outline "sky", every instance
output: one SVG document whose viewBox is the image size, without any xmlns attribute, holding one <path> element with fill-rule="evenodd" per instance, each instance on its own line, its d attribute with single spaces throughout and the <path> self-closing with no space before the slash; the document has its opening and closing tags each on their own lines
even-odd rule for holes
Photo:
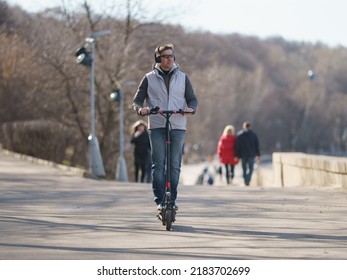
<svg viewBox="0 0 347 280">
<path fill-rule="evenodd" d="M 207 31 L 218 34 L 229 34 L 236 33 L 248 36 L 255 36 L 263 39 L 279 36 L 288 41 L 312 43 L 322 43 L 332 47 L 347 46 L 347 33 L 345 29 L 347 25 L 347 0 L 341 0 L 220 0 L 142 0 L 143 6 L 154 13 L 162 13 L 167 15 L 167 24 L 180 24 L 188 31 Z M 36 12 L 49 7 L 60 6 L 63 1 L 67 4 L 74 5 L 82 1 L 74 0 L 4 0 L 11 5 L 17 4 L 29 12 Z M 88 0 L 94 8 L 107 7 L 113 3 L 120 2 L 125 0 Z"/>
</svg>

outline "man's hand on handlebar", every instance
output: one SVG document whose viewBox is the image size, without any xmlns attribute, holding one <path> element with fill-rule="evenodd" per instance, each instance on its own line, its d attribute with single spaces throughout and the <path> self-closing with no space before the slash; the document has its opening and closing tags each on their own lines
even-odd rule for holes
<svg viewBox="0 0 347 280">
<path fill-rule="evenodd" d="M 184 113 L 193 114 L 195 113 L 194 109 L 190 108 L 189 109 L 188 107 L 184 109 Z"/>
<path fill-rule="evenodd" d="M 145 116 L 149 114 L 150 112 L 150 108 L 148 107 L 142 107 L 144 108 L 140 108 L 138 111 L 138 114 L 142 116 Z"/>
</svg>

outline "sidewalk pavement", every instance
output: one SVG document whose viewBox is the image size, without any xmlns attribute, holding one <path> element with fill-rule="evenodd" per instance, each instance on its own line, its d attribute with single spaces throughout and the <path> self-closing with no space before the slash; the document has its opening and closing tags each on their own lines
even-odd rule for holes
<svg viewBox="0 0 347 280">
<path fill-rule="evenodd" d="M 347 191 L 341 188 L 303 187 L 285 188 L 236 184 L 227 186 L 222 184 L 196 186 L 191 182 L 202 166 L 182 166 L 182 183 L 179 187 L 179 212 L 172 231 L 167 231 L 157 219 L 150 184 L 123 183 L 112 181 L 87 179 L 68 170 L 62 170 L 56 167 L 36 164 L 0 152 L 0 259 L 7 260 L 88 260 L 102 260 L 203 259 L 207 260 L 220 259 L 347 259 Z"/>
</svg>

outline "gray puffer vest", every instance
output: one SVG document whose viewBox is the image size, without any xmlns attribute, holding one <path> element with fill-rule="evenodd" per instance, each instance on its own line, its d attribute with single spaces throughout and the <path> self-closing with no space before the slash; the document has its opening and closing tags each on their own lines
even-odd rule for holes
<svg viewBox="0 0 347 280">
<path fill-rule="evenodd" d="M 184 110 L 187 106 L 185 98 L 185 88 L 186 74 L 178 70 L 177 64 L 173 68 L 171 71 L 173 71 L 170 81 L 168 91 L 163 77 L 159 73 L 160 70 L 156 68 L 152 71 L 146 74 L 148 82 L 148 91 L 147 106 L 151 108 L 152 107 L 158 107 L 162 110 L 177 110 L 181 109 Z M 171 116 L 170 120 L 172 129 L 186 130 L 186 125 L 187 121 L 185 116 L 180 114 L 176 114 Z M 164 128 L 166 121 L 163 115 L 158 114 L 156 115 L 150 115 L 149 118 L 148 128 L 151 129 L 160 128 Z"/>
</svg>

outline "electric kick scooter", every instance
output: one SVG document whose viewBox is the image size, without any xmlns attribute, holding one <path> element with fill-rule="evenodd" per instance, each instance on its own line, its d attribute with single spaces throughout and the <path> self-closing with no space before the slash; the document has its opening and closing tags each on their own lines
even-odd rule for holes
<svg viewBox="0 0 347 280">
<path fill-rule="evenodd" d="M 162 209 L 158 211 L 157 218 L 162 221 L 162 225 L 165 226 L 167 231 L 170 231 L 172 227 L 172 223 L 174 223 L 177 212 L 177 209 L 174 208 L 172 199 L 171 198 L 171 194 L 170 171 L 170 161 L 171 157 L 170 152 L 170 147 L 171 143 L 170 136 L 171 128 L 170 117 L 174 114 L 180 114 L 189 113 L 181 109 L 179 110 L 162 110 L 161 111 L 159 107 L 155 107 L 150 109 L 150 114 L 160 114 L 166 118 L 166 160 L 165 179 L 166 177 L 165 191 L 162 204 Z"/>
</svg>

